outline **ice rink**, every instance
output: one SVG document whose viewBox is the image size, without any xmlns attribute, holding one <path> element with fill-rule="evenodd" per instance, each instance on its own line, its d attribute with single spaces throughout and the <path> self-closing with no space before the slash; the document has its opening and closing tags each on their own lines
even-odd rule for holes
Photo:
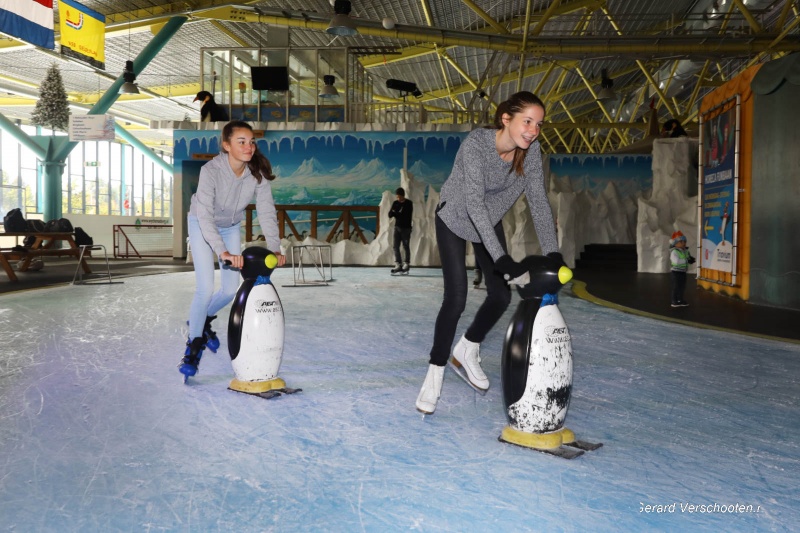
<svg viewBox="0 0 800 533">
<path fill-rule="evenodd" d="M 286 339 L 281 377 L 302 393 L 266 400 L 226 390 L 233 374 L 226 346 L 228 308 L 215 323 L 223 344 L 217 355 L 206 351 L 197 376 L 184 385 L 176 367 L 183 353 L 187 314 L 194 287 L 193 272 L 127 278 L 123 284 L 72 286 L 5 294 L 0 305 L 0 531 L 52 531 L 334 531 L 518 532 L 523 531 L 792 531 L 800 521 L 797 477 L 800 470 L 800 345 L 672 324 L 604 308 L 575 297 L 570 283 L 560 294 L 560 307 L 570 329 L 574 354 L 573 396 L 566 424 L 580 439 L 604 442 L 604 447 L 569 461 L 497 441 L 506 422 L 501 398 L 500 357 L 503 335 L 519 297 L 482 346 L 483 366 L 493 385 L 486 396 L 477 395 L 448 369 L 436 414 L 423 418 L 413 406 L 425 373 L 441 291 L 441 271 L 415 268 L 408 277 L 390 277 L 386 268 L 334 268 L 335 281 L 328 286 L 290 288 L 291 269 L 278 270 L 273 276 L 286 316 Z M 472 289 L 460 336 L 486 292 Z"/>
</svg>

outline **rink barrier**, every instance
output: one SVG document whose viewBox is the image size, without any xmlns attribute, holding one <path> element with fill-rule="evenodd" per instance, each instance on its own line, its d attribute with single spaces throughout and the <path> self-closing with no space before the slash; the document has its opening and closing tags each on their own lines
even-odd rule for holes
<svg viewBox="0 0 800 533">
<path fill-rule="evenodd" d="M 172 258 L 172 253 L 173 225 L 150 225 L 140 224 L 138 225 L 113 225 L 113 237 L 114 245 L 113 254 L 115 258 L 124 258 L 165 257 Z"/>
</svg>

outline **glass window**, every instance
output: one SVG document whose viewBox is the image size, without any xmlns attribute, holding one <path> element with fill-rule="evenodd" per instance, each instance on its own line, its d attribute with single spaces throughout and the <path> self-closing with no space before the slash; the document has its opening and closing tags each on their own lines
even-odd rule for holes
<svg viewBox="0 0 800 533">
<path fill-rule="evenodd" d="M 134 151 L 133 156 L 132 194 L 133 202 L 133 214 L 137 216 L 143 215 L 144 201 L 144 156 L 140 153 Z"/>
<path fill-rule="evenodd" d="M 122 193 L 122 172 L 123 174 L 121 151 L 121 145 L 117 143 L 110 143 L 109 180 L 110 210 L 110 215 L 121 215 L 125 214 L 122 209 L 123 194 Z"/>
</svg>

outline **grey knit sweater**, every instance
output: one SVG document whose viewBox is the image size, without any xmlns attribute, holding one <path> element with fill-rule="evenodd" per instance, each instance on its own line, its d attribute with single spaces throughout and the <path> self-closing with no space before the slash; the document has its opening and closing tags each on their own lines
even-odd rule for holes
<svg viewBox="0 0 800 533">
<path fill-rule="evenodd" d="M 203 237 L 217 255 L 227 251 L 225 244 L 217 228 L 227 228 L 239 223 L 244 219 L 244 209 L 255 199 L 258 219 L 269 249 L 280 253 L 280 242 L 275 204 L 272 195 L 270 181 L 263 179 L 259 185 L 247 166 L 241 178 L 236 176 L 230 166 L 227 154 L 221 153 L 201 167 L 197 192 L 192 196 L 189 214 L 197 217 Z"/>
<path fill-rule="evenodd" d="M 537 234 L 543 254 L 559 251 L 552 213 L 545 191 L 540 146 L 538 140 L 531 144 L 524 163 L 524 176 L 519 176 L 513 170 L 509 174 L 512 164 L 501 159 L 496 148 L 496 129 L 479 128 L 471 132 L 463 142 L 457 153 L 451 174 L 441 189 L 439 216 L 451 231 L 463 239 L 473 242 L 482 242 L 494 260 L 505 254 L 494 232 L 494 227 L 524 192 L 528 201 Z"/>
</svg>

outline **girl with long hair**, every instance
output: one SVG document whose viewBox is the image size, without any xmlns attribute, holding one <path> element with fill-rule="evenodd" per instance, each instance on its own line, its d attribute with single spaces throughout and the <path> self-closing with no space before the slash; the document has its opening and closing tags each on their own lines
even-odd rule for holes
<svg viewBox="0 0 800 533">
<path fill-rule="evenodd" d="M 472 131 L 460 146 L 450 175 L 442 187 L 435 220 L 436 235 L 443 272 L 444 296 L 436 322 L 427 375 L 416 402 L 416 409 L 427 414 L 433 413 L 441 393 L 445 364 L 449 363 L 473 388 L 485 392 L 489 387 L 489 381 L 480 365 L 479 345 L 508 307 L 512 297 L 506 280 L 523 276 L 527 269 L 509 256 L 501 220 L 523 193 L 527 198 L 542 253 L 560 258 L 553 216 L 546 194 L 540 147 L 537 139 L 545 116 L 545 106 L 538 97 L 526 90 L 515 94 L 499 105 L 493 126 Z M 488 294 L 465 333 L 450 352 L 459 320 L 466 306 L 467 294 L 466 241 L 472 242 L 476 261 L 484 276 Z"/>
<path fill-rule="evenodd" d="M 178 368 L 186 377 L 195 375 L 203 352 L 206 347 L 215 352 L 221 344 L 210 324 L 216 317 L 216 313 L 233 300 L 239 285 L 239 270 L 242 266 L 240 225 L 245 215 L 245 208 L 255 199 L 258 219 L 268 247 L 278 258 L 278 266 L 285 264 L 285 257 L 280 252 L 280 242 L 276 210 L 272 194 L 270 182 L 275 179 L 270 162 L 258 149 L 251 126 L 244 121 L 231 121 L 224 126 L 221 138 L 222 152 L 201 168 L 197 192 L 192 196 L 188 217 L 189 241 L 195 270 L 196 288 L 189 312 L 189 333 L 184 356 Z M 214 254 L 218 258 L 221 282 L 220 288 L 215 291 L 214 270 Z"/>
</svg>

